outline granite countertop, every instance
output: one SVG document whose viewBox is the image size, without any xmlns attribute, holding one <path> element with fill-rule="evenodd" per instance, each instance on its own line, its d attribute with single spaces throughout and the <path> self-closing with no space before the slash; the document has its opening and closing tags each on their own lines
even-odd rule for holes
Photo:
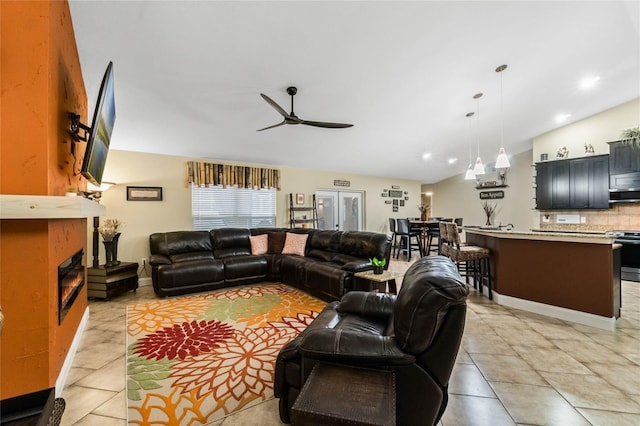
<svg viewBox="0 0 640 426">
<path fill-rule="evenodd" d="M 492 236 L 497 238 L 518 239 L 523 239 L 547 241 L 572 242 L 607 244 L 612 244 L 615 236 L 606 235 L 602 232 L 584 232 L 572 231 L 568 232 L 541 230 L 536 229 L 528 230 L 508 230 L 473 228 L 463 227 L 464 232 L 474 233 L 480 235 Z"/>
</svg>

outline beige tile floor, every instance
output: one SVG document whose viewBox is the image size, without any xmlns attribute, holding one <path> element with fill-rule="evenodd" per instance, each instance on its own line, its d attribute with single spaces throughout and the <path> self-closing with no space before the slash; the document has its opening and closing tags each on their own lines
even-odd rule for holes
<svg viewBox="0 0 640 426">
<path fill-rule="evenodd" d="M 469 298 L 467 322 L 461 348 L 450 382 L 448 407 L 440 423 L 444 426 L 485 425 L 588 425 L 607 426 L 640 425 L 640 283 L 623 282 L 622 316 L 617 322 L 617 331 L 611 332 L 567 322 L 501 306 L 472 291 Z M 155 298 L 151 286 L 143 286 L 136 293 L 130 292 L 108 301 L 90 301 L 90 318 L 62 395 L 67 403 L 61 425 L 126 425 L 125 374 L 125 306 Z M 216 425 L 280 425 L 276 399 L 227 417 Z M 401 260 L 390 263 L 393 270 L 403 271 L 410 263 Z"/>
</svg>

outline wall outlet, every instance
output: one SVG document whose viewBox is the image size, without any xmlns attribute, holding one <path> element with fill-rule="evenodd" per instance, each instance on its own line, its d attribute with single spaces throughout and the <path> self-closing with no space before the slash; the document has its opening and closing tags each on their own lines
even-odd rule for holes
<svg viewBox="0 0 640 426">
<path fill-rule="evenodd" d="M 582 224 L 586 224 L 587 221 L 585 216 L 581 216 L 580 219 L 580 223 Z"/>
<path fill-rule="evenodd" d="M 141 258 L 140 263 L 143 268 L 146 267 L 147 263 L 147 258 Z"/>
<path fill-rule="evenodd" d="M 556 216 L 556 223 L 569 224 L 579 224 L 580 222 L 580 216 L 578 215 L 572 214 L 564 215 L 560 214 Z"/>
<path fill-rule="evenodd" d="M 549 215 L 546 214 L 542 216 L 542 222 L 545 223 L 550 223 L 551 219 L 550 220 L 550 215 Z"/>
</svg>

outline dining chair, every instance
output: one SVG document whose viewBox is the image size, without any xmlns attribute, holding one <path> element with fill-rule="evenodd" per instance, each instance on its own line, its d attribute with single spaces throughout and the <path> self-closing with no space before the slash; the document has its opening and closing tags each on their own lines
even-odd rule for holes
<svg viewBox="0 0 640 426">
<path fill-rule="evenodd" d="M 397 247 L 397 234 L 396 219 L 394 218 L 389 218 L 389 230 L 391 233 L 392 248 L 391 249 L 391 257 L 394 257 Z"/>
<path fill-rule="evenodd" d="M 397 250 L 396 257 L 398 259 L 401 252 L 405 252 L 408 261 L 410 261 L 412 248 L 417 248 L 422 258 L 423 254 L 423 250 L 421 242 L 420 233 L 422 231 L 411 229 L 409 219 L 397 218 L 397 226 L 396 235 L 401 237 L 400 246 Z M 411 242 L 413 237 L 415 240 L 415 244 Z"/>
</svg>

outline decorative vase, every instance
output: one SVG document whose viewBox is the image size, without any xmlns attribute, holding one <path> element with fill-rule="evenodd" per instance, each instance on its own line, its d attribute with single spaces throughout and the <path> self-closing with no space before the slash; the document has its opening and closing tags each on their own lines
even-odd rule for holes
<svg viewBox="0 0 640 426">
<path fill-rule="evenodd" d="M 105 267 L 118 266 L 121 262 L 117 260 L 117 254 L 118 240 L 121 233 L 116 233 L 111 240 L 107 241 L 102 241 L 105 247 L 106 257 L 106 262 Z"/>
<path fill-rule="evenodd" d="M 427 221 L 427 213 L 425 212 L 423 213 L 421 213 L 420 220 L 423 221 Z"/>
<path fill-rule="evenodd" d="M 378 274 L 378 275 L 383 273 L 384 267 L 382 266 L 377 266 L 375 265 L 374 264 L 373 269 L 374 274 Z"/>
</svg>

